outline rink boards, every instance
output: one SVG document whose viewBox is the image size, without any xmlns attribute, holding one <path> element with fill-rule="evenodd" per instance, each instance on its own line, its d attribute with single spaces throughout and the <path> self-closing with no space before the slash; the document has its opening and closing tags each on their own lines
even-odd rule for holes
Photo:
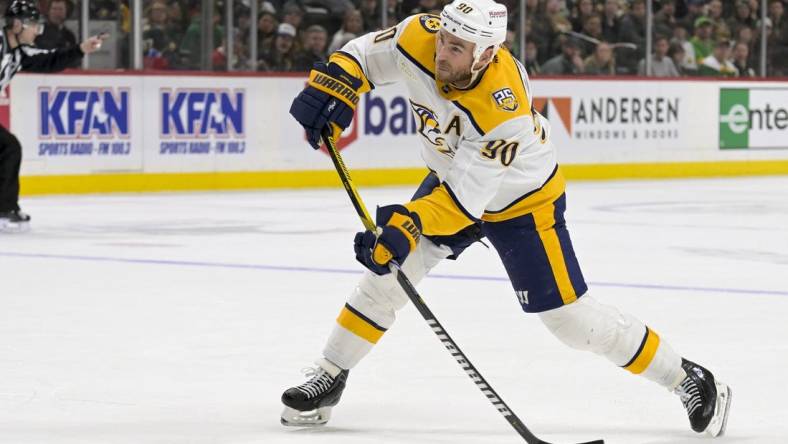
<svg viewBox="0 0 788 444">
<path fill-rule="evenodd" d="M 56 75 L 21 75 L 14 80 L 9 96 L 0 101 L 0 120 L 16 134 L 23 146 L 23 194 L 40 194 L 80 192 L 312 187 L 337 184 L 328 156 L 310 149 L 299 126 L 287 113 L 293 97 L 305 86 L 303 76 L 269 77 L 242 75 L 184 75 L 180 73 L 141 74 L 113 73 Z M 764 81 L 629 80 L 584 78 L 580 79 L 540 79 L 531 81 L 535 108 L 549 118 L 560 161 L 568 178 L 590 179 L 713 176 L 788 173 L 788 82 Z M 366 186 L 417 183 L 425 171 L 419 156 L 418 128 L 402 85 L 379 87 L 361 98 L 354 121 L 339 145 L 358 182 Z"/>
</svg>

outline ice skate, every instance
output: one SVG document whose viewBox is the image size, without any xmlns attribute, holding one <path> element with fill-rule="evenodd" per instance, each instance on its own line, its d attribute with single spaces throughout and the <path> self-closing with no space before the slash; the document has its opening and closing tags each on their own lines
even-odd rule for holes
<svg viewBox="0 0 788 444">
<path fill-rule="evenodd" d="M 725 384 L 716 380 L 711 372 L 699 365 L 682 358 L 682 367 L 688 376 L 676 387 L 675 392 L 680 398 L 685 407 L 693 430 L 699 433 L 705 433 L 713 437 L 723 436 L 726 428 L 731 398 L 731 389 Z"/>
<path fill-rule="evenodd" d="M 18 210 L 11 210 L 13 211 L 0 212 L 0 232 L 24 232 L 29 230 L 30 226 L 30 216 Z"/>
<path fill-rule="evenodd" d="M 286 426 L 300 426 L 304 427 L 321 426 L 327 423 L 330 418 L 331 410 L 339 401 L 346 384 L 349 371 L 342 369 L 322 358 L 318 363 L 318 368 L 308 368 L 305 373 L 310 379 L 303 384 L 287 389 L 283 394 L 281 399 L 285 407 L 281 415 L 281 423 Z"/>
</svg>

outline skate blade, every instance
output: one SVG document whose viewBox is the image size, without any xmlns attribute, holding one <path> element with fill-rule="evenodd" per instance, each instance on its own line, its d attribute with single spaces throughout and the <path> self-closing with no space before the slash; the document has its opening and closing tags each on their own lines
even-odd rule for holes
<svg viewBox="0 0 788 444">
<path fill-rule="evenodd" d="M 328 421 L 330 419 L 331 407 L 324 407 L 309 411 L 300 411 L 286 406 L 281 415 L 280 420 L 283 426 L 300 427 L 317 427 L 325 425 Z"/>
<path fill-rule="evenodd" d="M 0 222 L 0 233 L 22 233 L 30 231 L 30 223 L 28 222 L 13 223 L 9 222 Z"/>
<path fill-rule="evenodd" d="M 724 435 L 727 424 L 731 400 L 732 393 L 729 387 L 723 383 L 715 381 L 716 388 L 718 393 L 715 408 L 715 413 L 713 417 L 705 431 L 709 435 L 713 437 L 719 437 Z"/>
</svg>

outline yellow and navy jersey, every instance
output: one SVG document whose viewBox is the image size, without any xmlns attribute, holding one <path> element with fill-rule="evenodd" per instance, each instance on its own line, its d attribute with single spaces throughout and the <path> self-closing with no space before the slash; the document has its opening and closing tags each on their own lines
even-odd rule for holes
<svg viewBox="0 0 788 444">
<path fill-rule="evenodd" d="M 453 234 L 477 220 L 498 221 L 507 220 L 529 212 L 541 205 L 554 200 L 563 193 L 564 181 L 558 169 L 555 150 L 549 138 L 550 127 L 548 121 L 533 110 L 528 79 L 525 68 L 503 47 L 476 81 L 465 90 L 437 80 L 435 76 L 436 35 L 440 27 L 440 18 L 426 14 L 410 16 L 391 29 L 365 35 L 351 41 L 329 59 L 362 80 L 361 93 L 375 87 L 398 82 L 404 83 L 408 91 L 411 110 L 417 123 L 417 133 L 422 143 L 422 157 L 428 167 L 437 174 L 443 184 L 431 194 L 406 204 L 409 209 L 418 213 L 422 221 L 424 235 L 444 235 Z"/>
</svg>

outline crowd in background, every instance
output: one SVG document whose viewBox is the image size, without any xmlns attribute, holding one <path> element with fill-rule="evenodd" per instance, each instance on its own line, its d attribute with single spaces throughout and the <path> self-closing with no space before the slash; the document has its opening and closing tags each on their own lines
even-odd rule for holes
<svg viewBox="0 0 788 444">
<path fill-rule="evenodd" d="M 759 73 L 761 26 L 760 0 L 654 0 L 651 71 L 646 74 L 646 0 L 526 0 L 526 67 L 531 75 L 645 75 L 670 77 L 683 76 L 754 76 Z M 218 0 L 213 11 L 214 49 L 210 56 L 213 69 L 226 70 L 228 55 L 233 69 L 278 72 L 306 71 L 350 40 L 365 33 L 386 28 L 415 13 L 439 14 L 445 2 L 441 0 L 234 0 L 233 23 L 233 54 L 226 54 L 225 5 Z M 145 67 L 156 69 L 199 69 L 203 64 L 201 45 L 201 0 L 144 0 L 143 46 Z M 788 0 L 768 0 L 766 25 L 768 76 L 788 76 L 788 21 L 785 14 Z M 73 0 L 41 0 L 40 5 L 47 22 L 44 33 L 36 41 L 43 48 L 75 46 L 77 39 L 64 23 L 75 15 Z M 90 20 L 116 20 L 120 25 L 118 43 L 122 67 L 128 67 L 131 16 L 127 0 L 92 0 L 88 2 Z M 509 8 L 510 23 L 506 46 L 519 57 L 519 0 L 499 0 Z M 250 55 L 249 38 L 252 26 L 257 28 L 257 58 Z M 250 1 L 258 1 L 258 16 L 251 18 Z M 388 23 L 381 23 L 381 6 L 386 3 Z"/>
</svg>

